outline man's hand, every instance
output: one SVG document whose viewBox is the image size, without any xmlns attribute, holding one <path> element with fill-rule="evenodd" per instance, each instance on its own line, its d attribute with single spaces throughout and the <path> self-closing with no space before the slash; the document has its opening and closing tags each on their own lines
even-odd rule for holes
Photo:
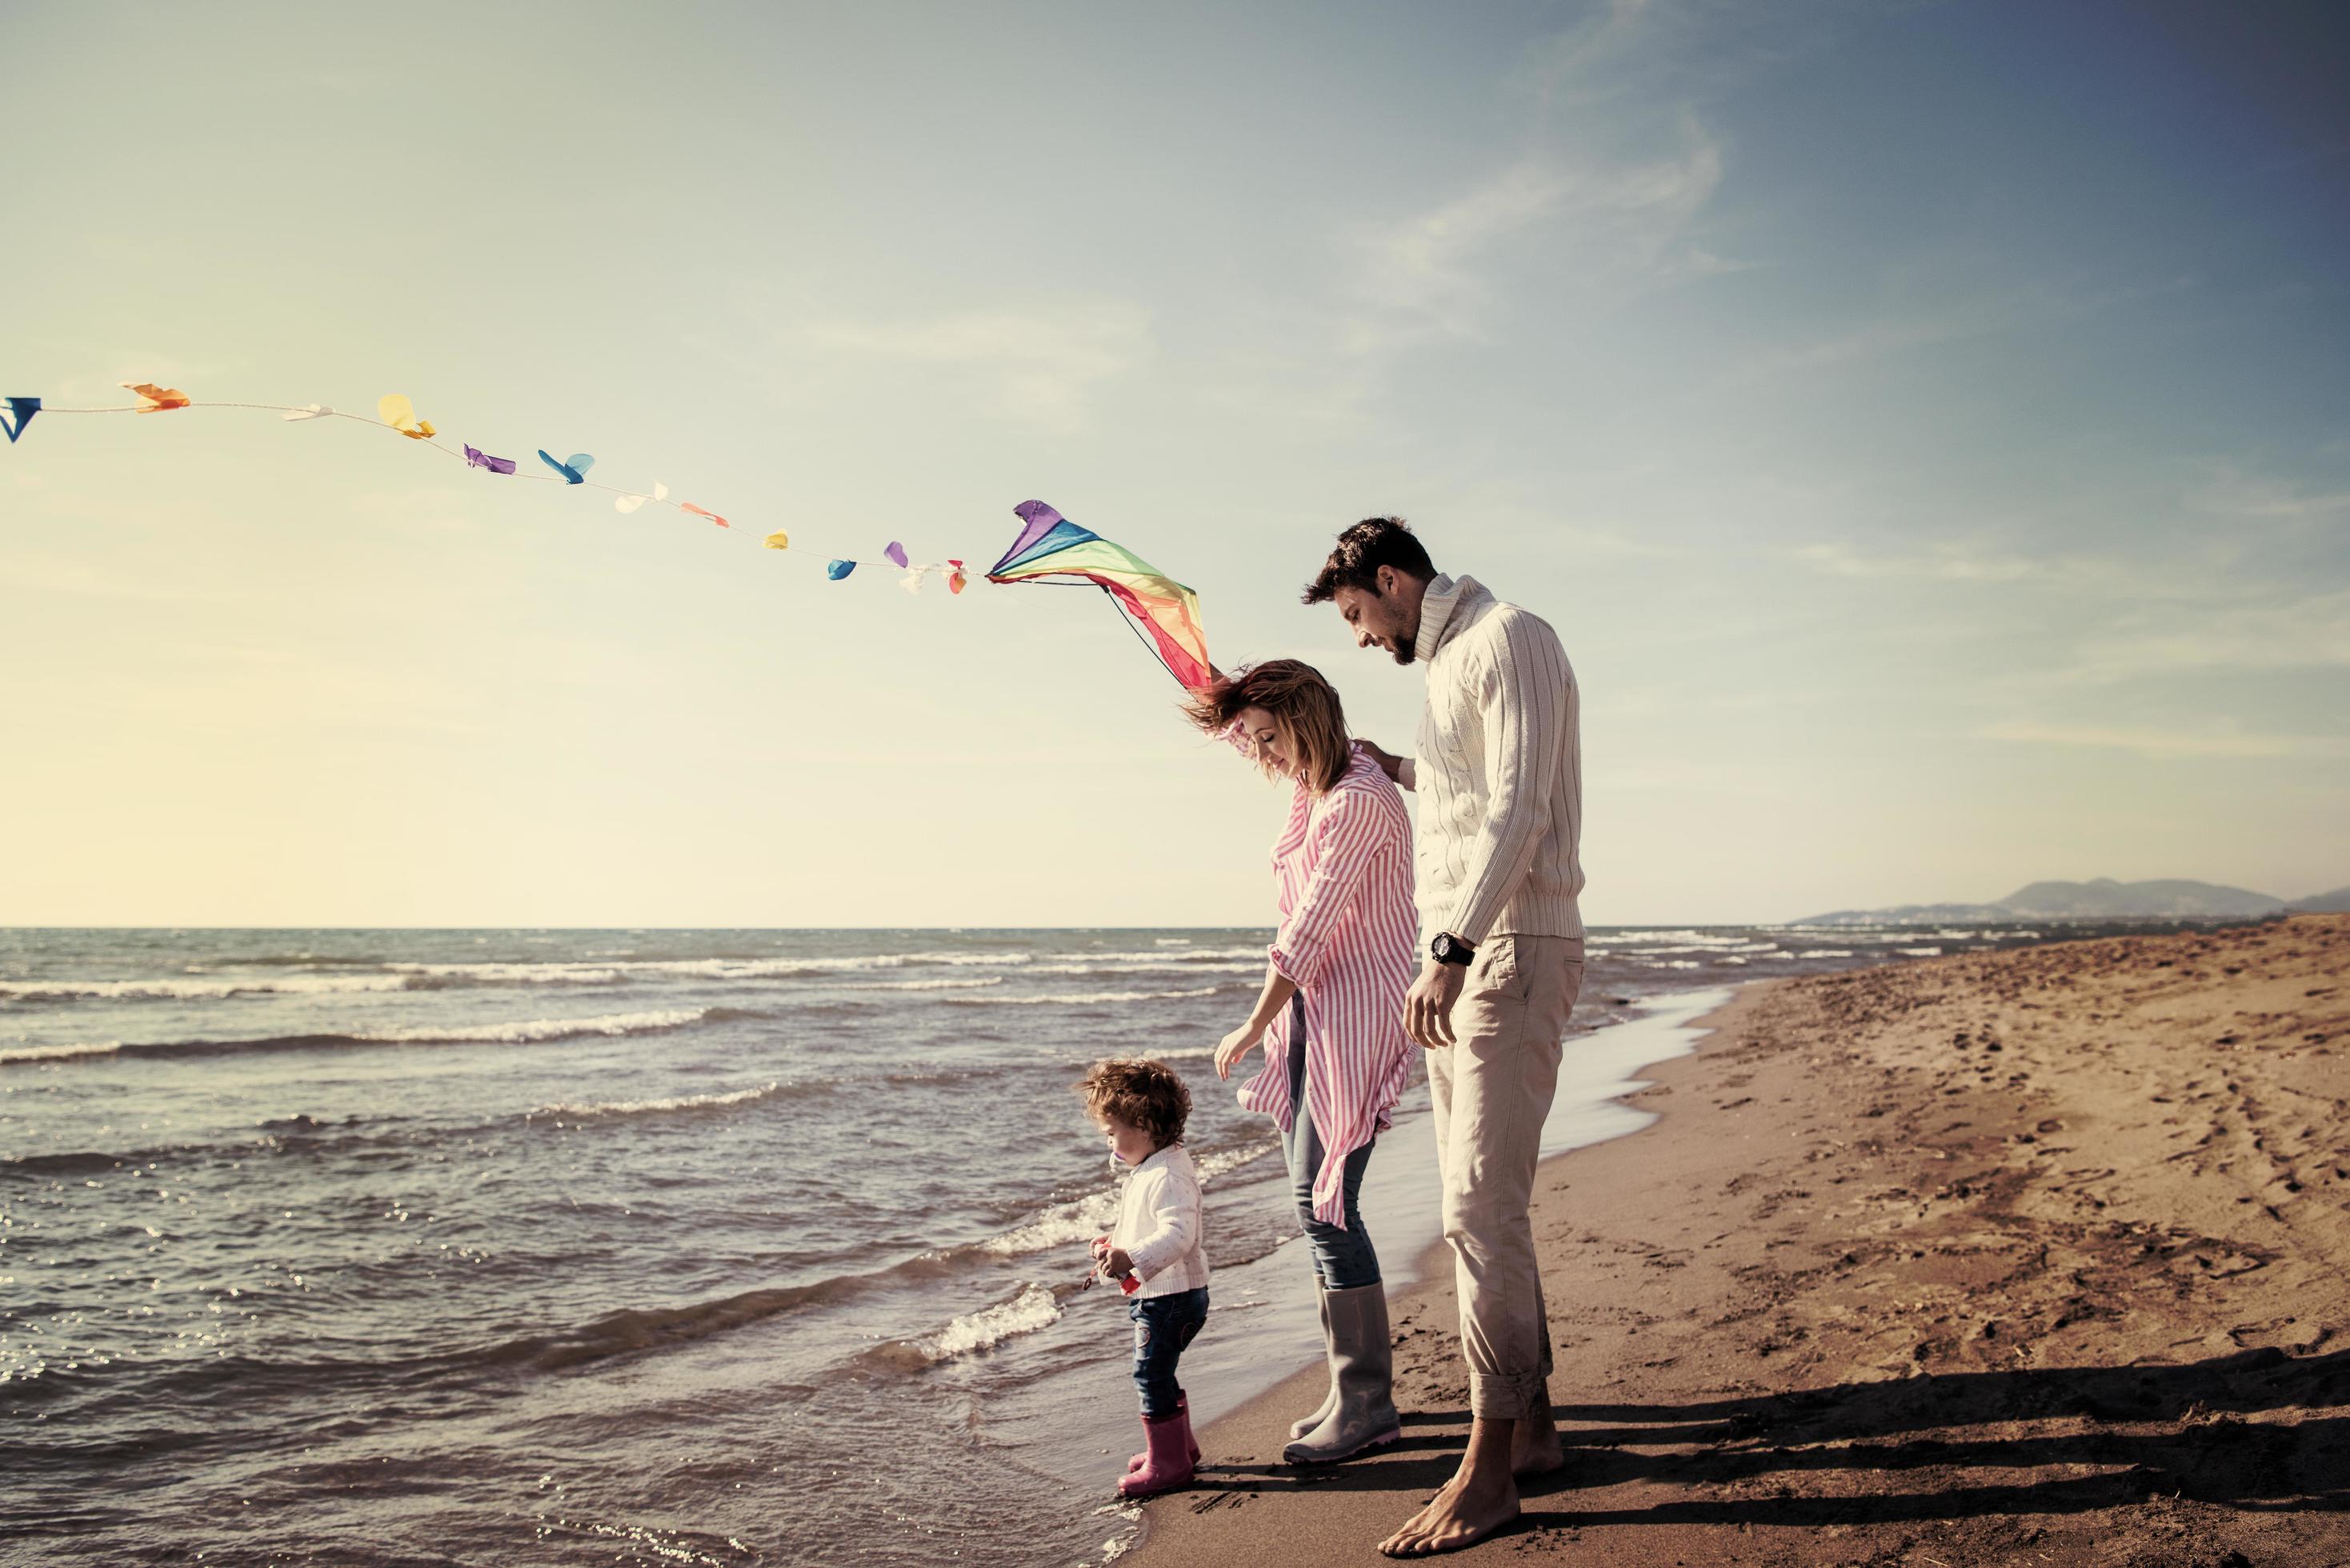
<svg viewBox="0 0 2350 1568">
<path fill-rule="evenodd" d="M 1387 752 L 1374 743 L 1357 737 L 1357 741 L 1391 780 L 1400 784 L 1402 781 L 1400 775 L 1402 759 Z"/>
<path fill-rule="evenodd" d="M 1467 971 L 1465 966 L 1440 963 L 1430 959 L 1406 995 L 1403 1022 L 1408 1037 L 1425 1049 L 1446 1048 L 1455 1044 L 1450 1016 L 1464 985 Z"/>
<path fill-rule="evenodd" d="M 1220 1079 L 1228 1079 L 1232 1066 L 1250 1051 L 1257 1048 L 1262 1043 L 1263 1030 L 1252 1024 L 1245 1024 L 1223 1037 L 1214 1054 L 1214 1066 Z"/>
</svg>

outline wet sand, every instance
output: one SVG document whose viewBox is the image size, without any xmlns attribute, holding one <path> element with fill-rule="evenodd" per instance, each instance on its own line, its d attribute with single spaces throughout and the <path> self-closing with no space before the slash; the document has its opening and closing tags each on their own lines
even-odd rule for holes
<svg viewBox="0 0 2350 1568">
<path fill-rule="evenodd" d="M 1558 1366 L 1552 1386 L 1569 1462 L 1528 1484 L 1519 1525 L 1461 1555 L 1624 1563 L 2258 1565 L 2350 1563 L 2350 917 L 2306 917 L 2249 929 L 2049 946 L 1752 986 L 1716 1015 L 1699 1054 L 1659 1066 L 1631 1103 L 1663 1113 L 1644 1131 L 1548 1161 L 1535 1197 Z M 1139 1563 L 1229 1567 L 1379 1562 L 1373 1546 L 1451 1473 L 1468 1428 L 1449 1267 L 1394 1303 L 1401 1442 L 1343 1467 L 1298 1471 L 1277 1462 L 1286 1423 L 1318 1401 L 1324 1372 L 1313 1367 L 1211 1426 L 1198 1485 L 1147 1505 Z"/>
</svg>

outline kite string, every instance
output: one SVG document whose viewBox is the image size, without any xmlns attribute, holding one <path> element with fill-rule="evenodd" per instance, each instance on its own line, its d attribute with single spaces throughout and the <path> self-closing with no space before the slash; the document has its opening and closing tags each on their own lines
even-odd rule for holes
<svg viewBox="0 0 2350 1568">
<path fill-rule="evenodd" d="M 1182 679 L 1152 639 L 1146 636 L 1127 611 L 1125 606 L 1107 586 L 1097 585 L 1111 602 L 1119 620 L 1130 630 L 1169 674 L 1181 684 Z"/>
<path fill-rule="evenodd" d="M 175 411 L 180 408 L 236 409 L 285 413 L 310 413 L 312 409 L 304 405 L 275 405 L 247 402 L 203 400 L 161 408 L 148 403 L 86 408 L 43 405 L 41 414 L 102 414 Z M 684 503 L 585 479 L 580 485 L 620 496 L 630 496 L 671 507 L 684 514 Z M 314 416 L 342 419 L 405 435 L 405 431 L 380 419 L 338 410 L 319 408 Z M 570 482 L 552 473 L 524 472 L 518 468 L 515 473 L 498 476 L 567 485 Z M 432 438 L 421 438 L 423 443 L 458 461 L 470 462 L 463 452 Z M 734 530 L 730 524 L 727 530 L 750 539 L 751 532 Z"/>
<path fill-rule="evenodd" d="M 316 405 L 278 405 L 205 400 L 159 408 L 150 403 L 88 408 L 43 406 L 41 412 L 65 414 L 99 414 L 172 411 L 175 408 L 217 408 L 307 414 L 347 420 L 414 439 L 452 458 L 473 465 L 464 452 L 431 437 L 409 437 L 409 432 L 380 419 Z M 1111 602 L 1115 615 L 1169 675 L 1181 684 L 1183 680 L 1154 640 L 1147 635 L 1108 586 L 1087 580 L 1047 576 L 1025 579 L 1028 586 L 1097 587 Z M 555 474 L 517 472 L 497 476 L 591 488 L 615 495 L 658 502 L 685 514 L 685 504 L 584 479 L 575 482 Z M 933 570 L 945 574 L 951 567 L 926 563 L 907 567 L 918 577 Z M 971 573 L 993 582 L 992 574 Z M 743 537 L 752 538 L 753 531 L 743 531 Z"/>
</svg>

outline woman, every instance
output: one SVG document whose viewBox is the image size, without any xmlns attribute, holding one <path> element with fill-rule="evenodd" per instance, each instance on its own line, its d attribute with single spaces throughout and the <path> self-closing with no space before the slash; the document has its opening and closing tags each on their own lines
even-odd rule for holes
<svg viewBox="0 0 2350 1568">
<path fill-rule="evenodd" d="M 1404 998 L 1418 969 L 1410 820 L 1397 787 L 1366 752 L 1349 742 L 1338 694 L 1316 670 L 1295 660 L 1270 660 L 1217 680 L 1188 703 L 1187 713 L 1204 732 L 1225 737 L 1294 790 L 1289 817 L 1272 851 L 1281 919 L 1262 993 L 1249 1020 L 1220 1043 L 1214 1065 L 1222 1079 L 1249 1051 L 1263 1046 L 1266 1065 L 1239 1091 L 1242 1106 L 1271 1115 L 1281 1127 L 1294 1193 L 1310 1246 L 1332 1382 L 1322 1407 L 1293 1427 L 1284 1459 L 1292 1463 L 1333 1462 L 1398 1437 L 1400 1424 L 1392 1401 L 1388 1316 L 1378 1260 L 1357 1208 L 1359 1188 L 1375 1144 L 1409 1078 L 1413 1058 L 1402 1025 Z"/>
</svg>

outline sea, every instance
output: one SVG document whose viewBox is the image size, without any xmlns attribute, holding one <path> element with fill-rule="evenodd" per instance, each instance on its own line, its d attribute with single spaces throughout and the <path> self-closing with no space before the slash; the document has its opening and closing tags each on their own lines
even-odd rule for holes
<svg viewBox="0 0 2350 1568">
<path fill-rule="evenodd" d="M 1154 1055 L 1182 1072 L 1195 1097 L 1187 1142 L 1205 1178 L 1213 1313 L 1183 1372 L 1201 1421 L 1319 1357 L 1309 1278 L 1271 1121 L 1240 1110 L 1210 1061 L 1217 1039 L 1245 1018 L 1263 972 L 1267 930 L 101 929 L 0 929 L 0 1561 L 106 1568 L 158 1563 L 1048 1565 L 1100 1564 L 1127 1549 L 1138 1522 L 1109 1485 L 1139 1442 L 1127 1321 L 1116 1290 L 1084 1290 L 1087 1242 L 1114 1215 L 1117 1179 L 1069 1085 L 1098 1056 Z M 1643 1065 L 1691 1048 L 1694 1020 L 1743 981 L 2097 933 L 2107 927 L 1596 929 L 1545 1147 L 1559 1150 L 1632 1130 L 1647 1118 L 1617 1103 Z M 1434 1156 L 1420 1075 L 1373 1158 L 1364 1212 L 1392 1282 L 1409 1278 L 1437 1235 Z"/>
</svg>

